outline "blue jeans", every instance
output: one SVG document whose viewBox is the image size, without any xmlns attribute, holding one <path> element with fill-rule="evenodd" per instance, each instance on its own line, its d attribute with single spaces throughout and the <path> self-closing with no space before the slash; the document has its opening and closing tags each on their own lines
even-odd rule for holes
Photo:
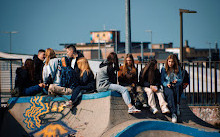
<svg viewBox="0 0 220 137">
<path fill-rule="evenodd" d="M 131 104 L 131 99 L 128 91 L 127 88 L 116 84 L 110 84 L 109 88 L 107 89 L 109 90 L 116 91 L 122 94 L 123 99 L 126 105 Z"/>
<path fill-rule="evenodd" d="M 179 103 L 180 98 L 179 97 L 179 86 L 177 86 L 172 88 L 164 87 L 164 93 L 166 100 L 168 104 L 168 108 L 169 107 L 172 114 L 176 114 L 177 110 L 177 106 L 176 108 L 178 101 Z"/>
<path fill-rule="evenodd" d="M 24 89 L 23 91 L 23 95 L 27 96 L 31 96 L 36 95 L 36 94 L 41 92 L 43 89 L 43 88 L 38 85 L 34 85 L 36 86 L 32 86 Z"/>
</svg>

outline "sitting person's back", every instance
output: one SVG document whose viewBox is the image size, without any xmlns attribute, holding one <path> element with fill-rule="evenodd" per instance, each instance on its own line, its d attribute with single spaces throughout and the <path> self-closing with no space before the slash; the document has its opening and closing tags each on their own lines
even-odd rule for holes
<svg viewBox="0 0 220 137">
<path fill-rule="evenodd" d="M 33 84 L 35 83 L 34 80 L 34 63 L 32 59 L 27 59 L 24 66 L 23 66 L 19 68 L 17 68 L 16 73 L 15 84 L 15 88 L 17 88 L 19 89 L 18 93 L 19 91 L 19 96 L 28 95 L 34 95 L 41 92 L 45 86 L 45 84 L 41 83 L 37 85 Z"/>
</svg>

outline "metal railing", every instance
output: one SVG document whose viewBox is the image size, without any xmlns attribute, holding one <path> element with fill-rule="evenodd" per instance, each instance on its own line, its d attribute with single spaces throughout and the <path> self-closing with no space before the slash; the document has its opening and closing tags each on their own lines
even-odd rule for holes
<svg viewBox="0 0 220 137">
<path fill-rule="evenodd" d="M 22 65 L 22 60 L 20 59 L 0 59 L 0 104 L 1 102 L 0 107 L 8 105 L 7 104 L 7 102 L 10 97 L 11 97 L 10 90 L 14 88 L 16 73 L 16 71 L 17 67 L 21 67 Z"/>
<path fill-rule="evenodd" d="M 211 62 L 199 61 L 193 62 L 185 62 L 183 63 L 183 67 L 189 74 L 190 79 L 190 83 L 186 89 L 184 90 L 184 94 L 187 99 L 189 105 L 219 105 L 220 103 L 220 63 L 219 61 Z M 7 101 L 10 96 L 10 89 L 13 89 L 14 87 L 15 78 L 16 74 L 15 72 L 17 68 L 18 67 L 22 66 L 22 60 L 20 59 L 0 59 L 0 99 L 2 104 L 1 106 L 8 102 Z M 138 72 L 145 66 L 145 63 L 139 63 L 135 65 L 137 66 Z M 165 62 L 159 62 L 158 60 L 158 68 L 161 69 L 164 65 Z"/>
<path fill-rule="evenodd" d="M 183 63 L 183 67 L 189 74 L 190 82 L 186 89 L 184 89 L 184 94 L 187 99 L 189 105 L 219 105 L 220 103 L 220 61 L 207 62 L 205 61 L 196 61 L 192 62 L 185 62 Z M 146 63 L 139 63 L 135 65 L 137 66 L 138 72 L 144 67 Z M 158 62 L 158 67 L 160 70 L 164 66 L 165 62 Z"/>
</svg>

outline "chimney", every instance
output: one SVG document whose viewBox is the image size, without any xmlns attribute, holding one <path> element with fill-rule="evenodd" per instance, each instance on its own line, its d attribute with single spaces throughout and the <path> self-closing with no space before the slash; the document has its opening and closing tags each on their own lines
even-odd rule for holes
<svg viewBox="0 0 220 137">
<path fill-rule="evenodd" d="M 188 47 L 189 47 L 188 42 L 188 40 L 185 40 L 185 45 L 183 46 Z"/>
</svg>

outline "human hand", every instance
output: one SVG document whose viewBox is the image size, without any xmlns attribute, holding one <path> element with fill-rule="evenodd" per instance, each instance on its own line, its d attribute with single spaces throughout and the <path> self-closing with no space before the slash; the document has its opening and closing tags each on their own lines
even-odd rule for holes
<svg viewBox="0 0 220 137">
<path fill-rule="evenodd" d="M 40 83 L 39 86 L 43 88 L 45 88 L 46 85 L 44 83 Z"/>
<path fill-rule="evenodd" d="M 157 92 L 158 90 L 157 86 L 150 86 L 150 88 L 151 88 L 153 92 Z"/>
<path fill-rule="evenodd" d="M 171 88 L 171 84 L 167 84 L 167 87 L 170 88 Z"/>
<path fill-rule="evenodd" d="M 173 83 L 177 83 L 177 80 L 176 79 L 171 82 Z"/>
</svg>

